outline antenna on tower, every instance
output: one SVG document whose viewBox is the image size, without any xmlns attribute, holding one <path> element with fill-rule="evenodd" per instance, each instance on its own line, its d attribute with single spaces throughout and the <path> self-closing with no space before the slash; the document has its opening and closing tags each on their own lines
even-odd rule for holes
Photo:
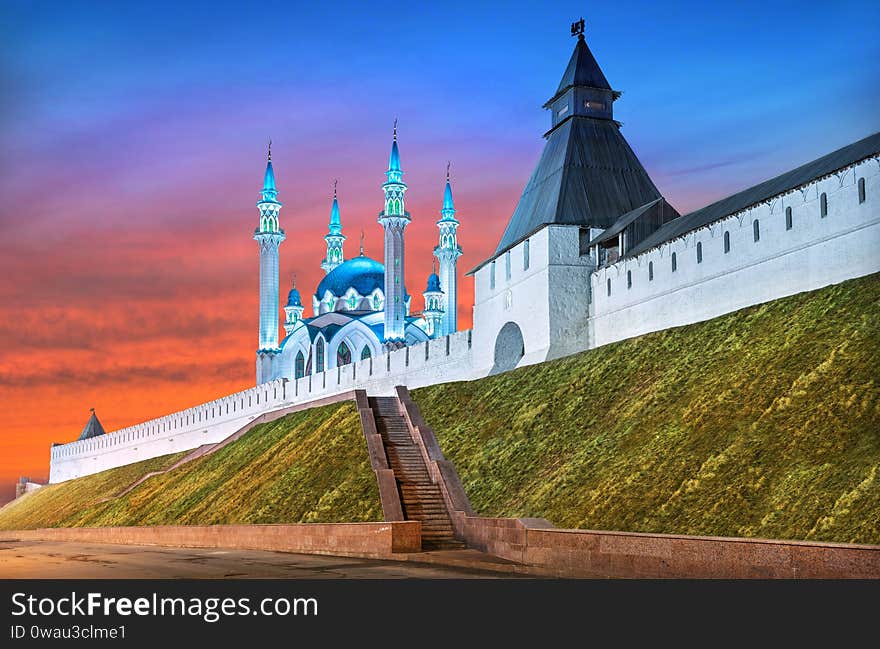
<svg viewBox="0 0 880 649">
<path fill-rule="evenodd" d="M 337 187 L 338 179 L 334 179 L 333 184 L 333 196 L 335 200 L 337 197 Z"/>
<path fill-rule="evenodd" d="M 395 118 L 393 126 L 393 138 L 395 142 L 397 139 L 397 132 L 398 118 Z"/>
<path fill-rule="evenodd" d="M 293 286 L 294 290 L 296 287 L 297 275 L 294 271 L 293 276 Z"/>
<path fill-rule="evenodd" d="M 267 159 L 270 163 L 271 161 L 271 149 L 272 141 L 271 136 L 268 141 L 268 148 Z"/>
<path fill-rule="evenodd" d="M 449 182 L 450 178 L 450 173 L 451 161 L 447 161 L 446 178 L 447 182 Z"/>
</svg>

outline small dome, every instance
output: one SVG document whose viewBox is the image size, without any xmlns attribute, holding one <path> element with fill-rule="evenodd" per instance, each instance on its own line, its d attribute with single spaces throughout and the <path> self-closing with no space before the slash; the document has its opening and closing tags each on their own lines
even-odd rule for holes
<svg viewBox="0 0 880 649">
<path fill-rule="evenodd" d="M 288 295 L 287 305 L 285 306 L 292 307 L 302 307 L 301 296 L 298 290 L 294 286 L 291 290 Z"/>
<path fill-rule="evenodd" d="M 439 277 L 435 272 L 429 275 L 427 283 L 426 293 L 431 292 L 442 292 L 440 286 L 440 281 Z"/>
<path fill-rule="evenodd" d="M 384 290 L 384 265 L 368 257 L 362 255 L 349 260 L 338 266 L 322 279 L 315 293 L 315 297 L 319 300 L 323 299 L 324 294 L 328 291 L 335 297 L 342 297 L 350 288 L 354 288 L 361 296 L 368 296 L 376 289 Z"/>
</svg>

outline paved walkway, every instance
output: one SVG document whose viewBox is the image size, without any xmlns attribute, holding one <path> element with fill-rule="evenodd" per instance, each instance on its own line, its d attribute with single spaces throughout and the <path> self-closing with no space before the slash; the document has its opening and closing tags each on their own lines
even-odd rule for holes
<svg viewBox="0 0 880 649">
<path fill-rule="evenodd" d="M 406 562 L 251 550 L 227 550 L 46 541 L 22 541 L 3 539 L 0 531 L 0 578 L 249 578 L 338 579 L 453 578 L 507 578 L 520 576 L 510 571 L 512 567 L 508 562 L 471 550 L 434 552 L 423 555 L 408 555 Z"/>
</svg>

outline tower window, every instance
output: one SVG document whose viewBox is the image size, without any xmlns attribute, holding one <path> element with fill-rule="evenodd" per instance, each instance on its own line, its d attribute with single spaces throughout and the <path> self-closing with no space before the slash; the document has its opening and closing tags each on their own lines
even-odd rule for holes
<svg viewBox="0 0 880 649">
<path fill-rule="evenodd" d="M 530 262 L 530 240 L 525 240 L 523 247 L 523 270 L 528 270 Z"/>
<path fill-rule="evenodd" d="M 630 289 L 632 288 L 632 274 L 631 270 L 627 270 L 627 288 Z"/>
<path fill-rule="evenodd" d="M 696 259 L 698 264 L 702 262 L 702 244 L 701 242 L 697 242 L 696 249 Z"/>
<path fill-rule="evenodd" d="M 361 352 L 361 357 L 360 355 L 361 360 L 371 359 L 371 352 L 369 347 L 365 345 Z"/>
<path fill-rule="evenodd" d="M 610 296 L 611 294 L 611 278 L 607 279 L 607 295 Z"/>
<path fill-rule="evenodd" d="M 791 230 L 793 226 L 792 209 L 791 207 L 787 207 L 785 211 L 785 230 Z"/>
<path fill-rule="evenodd" d="M 860 204 L 865 202 L 866 198 L 866 193 L 865 178 L 863 177 L 858 179 L 858 200 Z"/>
<path fill-rule="evenodd" d="M 511 252 L 507 251 L 505 255 L 505 278 L 508 282 L 511 278 Z"/>
<path fill-rule="evenodd" d="M 759 220 L 755 219 L 753 222 L 753 236 L 754 242 L 758 242 L 760 239 L 760 231 Z"/>
<path fill-rule="evenodd" d="M 650 261 L 648 267 L 649 281 L 653 281 L 654 275 L 653 261 Z"/>
<path fill-rule="evenodd" d="M 726 254 L 730 252 L 730 236 L 728 231 L 725 231 L 723 237 L 723 245 L 724 253 Z"/>
<path fill-rule="evenodd" d="M 823 192 L 820 197 L 820 217 L 825 218 L 828 213 L 827 194 Z"/>
<path fill-rule="evenodd" d="M 673 252 L 671 256 L 671 266 L 672 272 L 676 272 L 677 268 L 677 256 L 675 252 Z"/>
<path fill-rule="evenodd" d="M 492 261 L 490 265 L 490 289 L 495 289 L 495 268 L 496 262 Z"/>
</svg>

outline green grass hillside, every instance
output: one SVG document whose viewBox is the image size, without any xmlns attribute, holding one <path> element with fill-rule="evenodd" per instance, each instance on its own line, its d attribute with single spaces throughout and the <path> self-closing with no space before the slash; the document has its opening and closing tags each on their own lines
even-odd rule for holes
<svg viewBox="0 0 880 649">
<path fill-rule="evenodd" d="M 354 403 L 345 402 L 290 414 L 273 422 L 257 426 L 246 435 L 213 454 L 195 460 L 165 474 L 152 477 L 124 496 L 100 503 L 103 498 L 117 494 L 145 473 L 167 468 L 183 455 L 165 456 L 44 488 L 0 510 L 0 529 L 22 529 L 59 526 L 94 526 L 368 521 L 383 520 L 378 491 Z"/>
<path fill-rule="evenodd" d="M 674 533 L 880 543 L 880 274 L 735 312 L 710 321 L 629 340 L 555 361 L 472 382 L 434 386 L 413 391 L 427 421 L 433 426 L 446 456 L 455 463 L 475 510 L 486 516 L 543 516 L 559 527 Z"/>
</svg>

